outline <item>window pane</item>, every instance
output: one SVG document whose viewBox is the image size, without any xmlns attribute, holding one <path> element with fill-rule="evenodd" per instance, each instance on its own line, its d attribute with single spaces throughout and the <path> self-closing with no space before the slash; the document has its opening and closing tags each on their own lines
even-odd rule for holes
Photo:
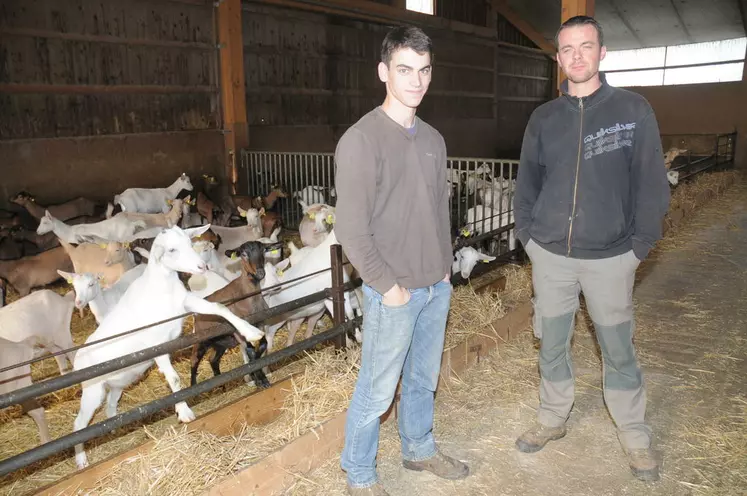
<svg viewBox="0 0 747 496">
<path fill-rule="evenodd" d="M 600 65 L 600 70 L 605 71 L 609 70 L 630 69 L 652 67 L 663 67 L 665 60 L 665 47 L 660 47 L 656 48 L 651 48 L 630 50 L 608 51 L 605 58 Z"/>
<path fill-rule="evenodd" d="M 427 14 L 434 15 L 434 0 L 407 0 L 406 5 L 407 10 L 415 11 Z"/>
<path fill-rule="evenodd" d="M 657 86 L 661 85 L 664 77 L 664 69 L 658 69 L 656 70 L 612 73 L 606 74 L 607 82 L 612 86 L 622 87 L 627 86 Z"/>
<path fill-rule="evenodd" d="M 673 69 L 666 69 L 664 81 L 664 85 L 689 84 L 715 82 L 737 81 L 741 81 L 744 67 L 744 63 L 734 63 L 721 65 Z"/>
<path fill-rule="evenodd" d="M 666 66 L 681 65 L 724 61 L 729 60 L 741 60 L 745 58 L 745 52 L 747 45 L 747 38 L 738 38 L 736 39 L 672 46 L 668 47 L 666 61 Z"/>
</svg>

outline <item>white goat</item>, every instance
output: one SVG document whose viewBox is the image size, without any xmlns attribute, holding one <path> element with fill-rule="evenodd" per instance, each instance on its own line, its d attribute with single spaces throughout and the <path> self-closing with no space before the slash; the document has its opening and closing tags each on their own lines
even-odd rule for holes
<svg viewBox="0 0 747 496">
<path fill-rule="evenodd" d="M 223 305 L 202 299 L 187 291 L 177 276 L 177 272 L 204 273 L 208 268 L 191 246 L 190 237 L 197 237 L 211 227 L 209 225 L 183 230 L 177 226 L 164 230 L 155 238 L 144 274 L 132 283 L 115 307 L 104 318 L 100 326 L 86 339 L 87 343 L 120 334 L 129 330 L 144 326 L 188 312 L 223 316 L 248 341 L 255 342 L 264 335 L 260 330 L 235 315 Z M 154 361 L 174 392 L 181 390 L 180 379 L 166 354 L 124 369 L 86 381 L 82 385 L 81 407 L 74 423 L 74 431 L 78 431 L 88 424 L 107 394 L 107 417 L 116 415 L 116 406 L 123 390 L 137 380 L 150 368 Z M 184 318 L 179 318 L 137 332 L 79 350 L 75 358 L 74 369 L 78 370 L 131 353 L 152 347 L 177 338 L 181 333 Z M 175 409 L 180 422 L 191 422 L 196 417 L 185 402 L 179 402 Z M 77 467 L 84 468 L 88 463 L 82 444 L 75 446 Z"/>
<path fill-rule="evenodd" d="M 507 225 L 511 222 L 512 213 L 508 212 L 500 213 L 499 210 L 495 210 L 487 206 L 481 205 L 474 206 L 467 210 L 467 223 L 466 228 L 470 231 L 478 235 L 494 230 Z M 515 250 L 515 240 L 514 229 L 509 230 L 509 250 Z"/>
<path fill-rule="evenodd" d="M 667 178 L 669 182 L 672 186 L 676 186 L 678 183 L 679 175 L 679 171 L 674 171 L 671 170 L 667 171 Z"/>
<path fill-rule="evenodd" d="M 263 237 L 263 233 L 261 217 L 264 213 L 264 208 L 259 210 L 252 208 L 245 210 L 238 206 L 238 210 L 242 218 L 246 218 L 247 226 L 228 227 L 212 225 L 210 230 L 219 236 L 221 240 L 220 246 L 222 250 L 231 250 L 237 248 L 247 241 L 255 241 Z"/>
<path fill-rule="evenodd" d="M 333 230 L 321 244 L 316 247 L 295 265 L 280 274 L 276 272 L 275 268 L 266 268 L 265 277 L 260 284 L 262 288 L 273 286 L 283 281 L 289 281 L 304 275 L 330 268 L 331 264 L 329 247 L 338 242 Z M 273 307 L 322 290 L 331 287 L 331 274 L 329 270 L 316 275 L 283 286 L 279 289 L 264 295 L 268 307 Z M 268 345 L 268 351 L 272 349 L 275 333 L 287 320 L 295 324 L 289 331 L 289 342 L 297 330 L 304 318 L 321 317 L 325 309 L 333 314 L 332 303 L 331 299 L 327 299 L 284 314 L 266 322 L 266 337 Z M 349 291 L 345 295 L 345 312 L 347 317 L 351 319 L 355 317 L 350 299 Z M 349 278 L 347 272 L 343 272 L 343 282 L 348 282 Z M 277 266 L 287 266 L 287 262 L 283 261 Z M 310 322 L 307 333 L 314 329 Z M 356 329 L 356 337 L 359 341 L 360 332 Z"/>
<path fill-rule="evenodd" d="M 23 342 L 35 348 L 41 348 L 50 352 L 62 351 L 73 347 L 70 329 L 70 325 L 75 295 L 71 290 L 63 297 L 51 290 L 41 289 L 0 308 L 0 338 L 17 343 Z M 55 357 L 61 372 L 68 370 L 67 360 L 73 361 L 73 353 L 63 354 Z"/>
<path fill-rule="evenodd" d="M 477 187 L 477 195 L 480 203 L 502 212 L 506 212 L 512 208 L 513 198 L 511 194 L 515 186 L 515 180 L 507 180 L 502 182 L 498 181 L 479 181 Z"/>
<path fill-rule="evenodd" d="M 118 195 L 114 196 L 113 201 L 115 205 L 119 204 L 123 212 L 162 213 L 168 212 L 169 207 L 167 200 L 173 200 L 184 189 L 191 192 L 193 188 L 189 177 L 184 173 L 171 184 L 171 185 L 165 188 L 129 188 Z"/>
<path fill-rule="evenodd" d="M 144 221 L 130 221 L 125 218 L 115 216 L 97 223 L 69 225 L 53 217 L 47 210 L 45 216 L 41 219 L 36 232 L 41 235 L 53 231 L 60 239 L 73 244 L 86 242 L 99 243 L 106 243 L 110 241 L 121 242 L 131 241 L 136 233 L 145 229 L 146 225 Z"/>
<path fill-rule="evenodd" d="M 101 274 L 94 274 L 89 272 L 77 273 L 70 273 L 58 270 L 58 273 L 75 289 L 75 307 L 80 310 L 89 305 L 97 323 L 100 324 L 102 320 L 118 302 L 132 282 L 142 275 L 146 269 L 146 264 L 140 264 L 125 272 L 114 284 L 107 288 L 102 288 L 101 283 L 103 278 Z"/>
<path fill-rule="evenodd" d="M 457 251 L 454 255 L 455 259 L 452 265 L 452 272 L 455 273 L 460 272 L 463 279 L 468 279 L 477 262 L 480 261 L 484 263 L 488 263 L 496 259 L 496 257 L 483 254 L 470 246 L 466 246 Z"/>
<path fill-rule="evenodd" d="M 308 205 L 313 204 L 323 203 L 326 201 L 323 193 L 326 188 L 319 186 L 315 185 L 311 185 L 306 187 L 299 191 L 297 191 L 292 195 L 295 199 L 300 200 L 299 203 L 304 203 Z"/>
<path fill-rule="evenodd" d="M 70 331 L 70 325 L 73 309 L 73 292 L 61 296 L 50 290 L 39 290 L 15 301 L 0 309 L 0 369 L 33 359 L 46 353 L 53 353 L 72 348 L 73 343 Z M 25 365 L 0 373 L 0 394 L 8 393 L 32 384 L 31 365 Z M 42 444 L 50 440 L 49 430 L 44 410 L 35 398 L 23 403 L 24 410 L 36 423 Z M 73 361 L 74 352 L 55 356 L 61 375 L 67 373 Z"/>
<path fill-rule="evenodd" d="M 183 199 L 166 200 L 166 204 L 171 208 L 165 213 L 121 212 L 113 216 L 114 218 L 121 217 L 133 222 L 138 221 L 144 221 L 146 229 L 162 227 L 166 228 L 178 224 L 183 214 L 183 205 L 189 208 L 190 195 Z M 107 218 L 109 218 L 113 207 L 109 204 L 107 211 Z"/>
<path fill-rule="evenodd" d="M 335 207 L 325 204 L 307 205 L 300 201 L 304 216 L 299 225 L 299 235 L 304 246 L 314 247 L 317 246 L 325 240 L 336 219 Z"/>
</svg>

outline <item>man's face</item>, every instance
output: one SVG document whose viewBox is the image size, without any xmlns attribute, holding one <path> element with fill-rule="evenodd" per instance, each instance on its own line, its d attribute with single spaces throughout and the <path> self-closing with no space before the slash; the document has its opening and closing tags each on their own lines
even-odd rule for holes
<svg viewBox="0 0 747 496">
<path fill-rule="evenodd" d="M 565 28 L 558 35 L 558 52 L 555 58 L 569 80 L 574 83 L 583 83 L 588 81 L 598 73 L 599 65 L 606 55 L 606 48 L 600 46 L 597 31 L 593 25 L 583 25 Z"/>
<path fill-rule="evenodd" d="M 417 108 L 428 89 L 431 79 L 431 65 L 430 54 L 426 53 L 421 55 L 409 48 L 404 48 L 394 52 L 388 67 L 383 63 L 379 62 L 378 71 L 380 80 L 386 84 L 387 93 L 408 108 Z"/>
</svg>

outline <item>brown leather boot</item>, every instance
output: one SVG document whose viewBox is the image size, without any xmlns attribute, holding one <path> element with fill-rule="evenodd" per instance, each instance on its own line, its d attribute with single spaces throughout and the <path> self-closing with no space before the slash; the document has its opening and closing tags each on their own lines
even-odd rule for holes
<svg viewBox="0 0 747 496">
<path fill-rule="evenodd" d="M 566 435 L 566 430 L 565 426 L 557 427 L 548 427 L 536 422 L 531 428 L 526 431 L 517 439 L 515 443 L 518 450 L 525 453 L 533 453 L 542 449 L 548 441 L 560 439 Z"/>
<path fill-rule="evenodd" d="M 389 496 L 389 494 L 380 483 L 376 482 L 373 486 L 362 488 L 357 488 L 347 485 L 347 493 L 352 496 Z"/>
<path fill-rule="evenodd" d="M 452 480 L 465 479 L 469 474 L 469 467 L 460 461 L 442 454 L 439 450 L 433 457 L 420 461 L 403 460 L 403 466 L 409 470 L 420 471 L 427 471 L 432 473 L 441 478 Z"/>
<path fill-rule="evenodd" d="M 627 450 L 627 455 L 629 459 L 629 465 L 634 476 L 638 479 L 644 481 L 659 481 L 659 466 L 650 448 L 648 449 L 641 449 Z"/>
</svg>

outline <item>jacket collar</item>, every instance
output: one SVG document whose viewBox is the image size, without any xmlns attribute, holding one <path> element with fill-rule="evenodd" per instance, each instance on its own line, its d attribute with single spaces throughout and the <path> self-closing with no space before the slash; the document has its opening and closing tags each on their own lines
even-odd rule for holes
<svg viewBox="0 0 747 496">
<path fill-rule="evenodd" d="M 579 100 L 583 100 L 584 107 L 589 108 L 603 101 L 612 93 L 613 89 L 607 82 L 605 72 L 599 71 L 598 73 L 600 78 L 601 86 L 593 93 L 587 96 L 579 98 L 580 97 L 571 96 L 568 92 L 568 81 L 566 78 L 561 84 L 560 89 L 563 97 L 577 109 L 579 106 Z"/>
</svg>

